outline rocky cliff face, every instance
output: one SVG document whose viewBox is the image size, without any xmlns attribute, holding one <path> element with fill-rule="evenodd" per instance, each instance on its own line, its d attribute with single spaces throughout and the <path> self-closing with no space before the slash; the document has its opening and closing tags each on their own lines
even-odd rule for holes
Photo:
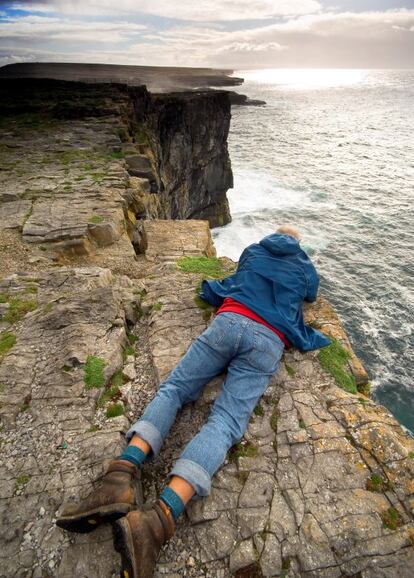
<svg viewBox="0 0 414 578">
<path fill-rule="evenodd" d="M 232 172 L 227 149 L 227 139 L 230 121 L 229 99 L 227 93 L 213 93 L 215 98 L 211 98 L 211 93 L 192 94 L 158 95 L 153 97 L 153 110 L 148 124 L 150 137 L 151 148 L 158 173 L 165 218 L 182 219 L 207 219 L 211 226 L 224 225 L 230 221 L 230 214 L 226 195 L 226 191 L 233 186 Z"/>
<path fill-rule="evenodd" d="M 160 383 L 208 323 L 212 312 L 199 307 L 195 297 L 201 274 L 182 271 L 180 257 L 215 257 L 207 220 L 157 220 L 158 215 L 179 207 L 178 183 L 191 182 L 189 167 L 214 159 L 214 146 L 198 137 L 200 121 L 214 134 L 225 115 L 219 95 L 216 121 L 206 117 L 217 112 L 204 96 L 191 95 L 180 107 L 177 95 L 165 96 L 156 103 L 143 87 L 132 93 L 118 86 L 90 87 L 87 99 L 83 86 L 56 83 L 31 94 L 32 110 L 23 112 L 20 104 L 30 95 L 29 85 L 21 85 L 12 103 L 0 100 L 9 113 L 1 118 L 0 225 L 0 404 L 1 429 L 0 508 L 1 576 L 27 578 L 114 577 L 119 571 L 119 559 L 113 548 L 110 528 L 102 527 L 89 535 L 69 535 L 55 526 L 55 516 L 63 501 L 88 495 L 110 459 L 121 451 L 125 429 L 140 415 Z M 336 338 L 338 344 L 330 354 L 286 352 L 278 371 L 251 419 L 244 440 L 230 451 L 227 460 L 215 477 L 211 497 L 192 503 L 178 525 L 176 535 L 162 551 L 155 578 L 272 576 L 288 578 L 411 578 L 414 565 L 414 442 L 385 409 L 374 404 L 366 395 L 367 375 L 355 355 L 334 311 L 322 297 L 305 311 L 309 322 Z M 138 489 L 150 501 L 163 486 L 166 474 L 186 443 L 205 420 L 224 376 L 216 377 L 197 402 L 184 407 L 159 457 L 144 467 Z M 225 259 L 215 263 L 224 277 L 235 265 Z M 173 168 L 175 158 L 183 159 L 183 174 Z M 194 159 L 190 154 L 190 142 L 194 142 Z M 203 161 L 202 150 L 212 154 Z"/>
<path fill-rule="evenodd" d="M 144 87 L 129 87 L 125 85 L 95 85 L 45 80 L 18 79 L 8 81 L 0 90 L 3 133 L 2 159 L 7 170 L 3 175 L 4 184 L 13 179 L 14 185 L 8 201 L 15 200 L 19 205 L 7 205 L 7 218 L 12 219 L 11 212 L 21 216 L 14 219 L 28 241 L 54 243 L 54 249 L 91 253 L 93 245 L 101 246 L 122 237 L 122 209 L 131 222 L 128 230 L 132 230 L 136 218 L 207 218 L 211 225 L 225 224 L 230 221 L 226 192 L 232 184 L 232 174 L 227 148 L 227 137 L 230 119 L 230 106 L 227 92 L 151 96 Z M 105 215 L 106 224 L 87 222 L 87 213 L 93 214 L 97 202 Z M 63 214 L 70 198 L 71 214 Z M 49 202 L 51 193 L 55 203 Z M 63 216 L 67 223 L 59 223 Z M 138 177 L 130 181 L 127 176 Z"/>
</svg>

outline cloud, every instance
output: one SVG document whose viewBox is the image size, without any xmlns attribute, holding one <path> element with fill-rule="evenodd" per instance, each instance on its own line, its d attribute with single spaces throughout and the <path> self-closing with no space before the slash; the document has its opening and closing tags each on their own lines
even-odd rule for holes
<svg viewBox="0 0 414 578">
<path fill-rule="evenodd" d="M 313 13 L 321 9 L 321 3 L 316 0 L 210 0 L 206 1 L 182 0 L 175 2 L 168 0 L 119 0 L 115 3 L 111 0 L 47 0 L 39 3 L 21 2 L 16 2 L 14 6 L 24 10 L 46 11 L 55 10 L 67 15 L 119 15 L 123 13 L 136 14 L 148 14 L 166 18 L 190 21 L 224 21 L 264 19 L 277 16 L 288 16 Z"/>
<path fill-rule="evenodd" d="M 17 18 L 8 18 L 3 20 L 0 25 L 0 40 L 7 41 L 42 43 L 55 41 L 78 42 L 88 42 L 116 43 L 128 41 L 135 35 L 148 28 L 144 25 L 122 21 L 112 22 L 99 21 L 99 22 L 63 19 L 58 17 L 50 17 L 33 15 Z"/>
<path fill-rule="evenodd" d="M 116 17 L 88 18 L 55 12 L 30 14 L 3 18 L 0 24 L 0 62 L 16 62 L 20 59 L 50 61 L 94 62 L 127 64 L 207 66 L 234 68 L 311 67 L 387 67 L 412 68 L 414 64 L 414 10 L 403 9 L 365 12 L 337 12 L 330 10 L 298 13 L 298 9 L 311 6 L 302 2 L 289 2 L 297 11 L 293 16 L 267 20 L 263 17 L 269 4 L 281 11 L 287 3 L 250 1 L 254 14 L 261 14 L 260 25 L 257 20 L 244 22 L 240 20 L 231 24 L 216 18 L 215 22 L 203 21 L 173 20 L 160 26 L 158 20 L 145 19 L 146 25 L 140 24 L 136 12 L 125 13 L 128 4 L 142 7 L 143 1 L 119 0 L 120 10 Z M 225 5 L 240 16 L 246 8 L 247 2 L 228 0 L 224 3 L 213 0 L 209 6 Z M 177 10 L 200 17 L 199 8 L 184 1 Z M 154 0 L 151 4 L 151 10 L 159 10 L 165 5 L 165 13 L 171 13 L 175 8 L 168 8 L 165 2 Z M 59 2 L 41 3 L 56 9 Z M 99 3 L 85 0 L 86 8 Z M 79 2 L 69 1 L 64 5 L 73 6 Z M 105 1 L 98 4 L 110 5 L 115 3 Z M 82 49 L 75 44 L 82 44 Z"/>
</svg>

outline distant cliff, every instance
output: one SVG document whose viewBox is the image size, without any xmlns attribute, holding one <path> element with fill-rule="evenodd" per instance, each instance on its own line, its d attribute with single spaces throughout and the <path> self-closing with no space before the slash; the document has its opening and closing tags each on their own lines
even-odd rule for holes
<svg viewBox="0 0 414 578">
<path fill-rule="evenodd" d="M 204 218 L 209 220 L 211 226 L 223 225 L 231 221 L 226 193 L 233 184 L 231 166 L 227 148 L 227 139 L 230 121 L 230 104 L 227 91 L 199 92 L 151 95 L 144 86 L 135 87 L 118 84 L 91 84 L 42 79 L 9 79 L 0 88 L 0 112 L 3 116 L 39 114 L 44 121 L 92 118 L 107 119 L 113 127 L 113 138 L 109 144 L 113 153 L 124 159 L 129 175 L 150 180 L 150 190 L 146 190 L 142 182 L 134 181 L 134 187 L 140 185 L 144 190 L 140 192 L 140 217 L 147 215 L 159 218 Z"/>
</svg>

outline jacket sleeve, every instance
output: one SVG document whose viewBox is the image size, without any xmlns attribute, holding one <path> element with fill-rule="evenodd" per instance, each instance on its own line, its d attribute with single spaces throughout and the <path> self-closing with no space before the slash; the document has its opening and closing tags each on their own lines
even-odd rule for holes
<svg viewBox="0 0 414 578">
<path fill-rule="evenodd" d="M 202 282 L 201 289 L 199 293 L 199 297 L 208 303 L 215 307 L 219 307 L 223 301 L 223 297 L 215 290 L 219 287 L 219 282 L 213 281 L 203 280 Z"/>
<path fill-rule="evenodd" d="M 319 277 L 313 265 L 311 265 L 310 270 L 306 273 L 307 289 L 307 293 L 305 297 L 305 301 L 312 303 L 316 300 L 318 291 L 319 283 Z"/>
</svg>

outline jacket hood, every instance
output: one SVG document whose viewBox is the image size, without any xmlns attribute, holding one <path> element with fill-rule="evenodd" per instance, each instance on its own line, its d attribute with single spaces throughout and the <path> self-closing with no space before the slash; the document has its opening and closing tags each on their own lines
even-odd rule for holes
<svg viewBox="0 0 414 578">
<path fill-rule="evenodd" d="M 301 251 L 300 245 L 298 240 L 291 236 L 286 234 L 280 234 L 276 233 L 271 235 L 270 235 L 261 240 L 259 244 L 266 248 L 267 250 L 276 255 L 290 255 L 298 253 Z"/>
</svg>

